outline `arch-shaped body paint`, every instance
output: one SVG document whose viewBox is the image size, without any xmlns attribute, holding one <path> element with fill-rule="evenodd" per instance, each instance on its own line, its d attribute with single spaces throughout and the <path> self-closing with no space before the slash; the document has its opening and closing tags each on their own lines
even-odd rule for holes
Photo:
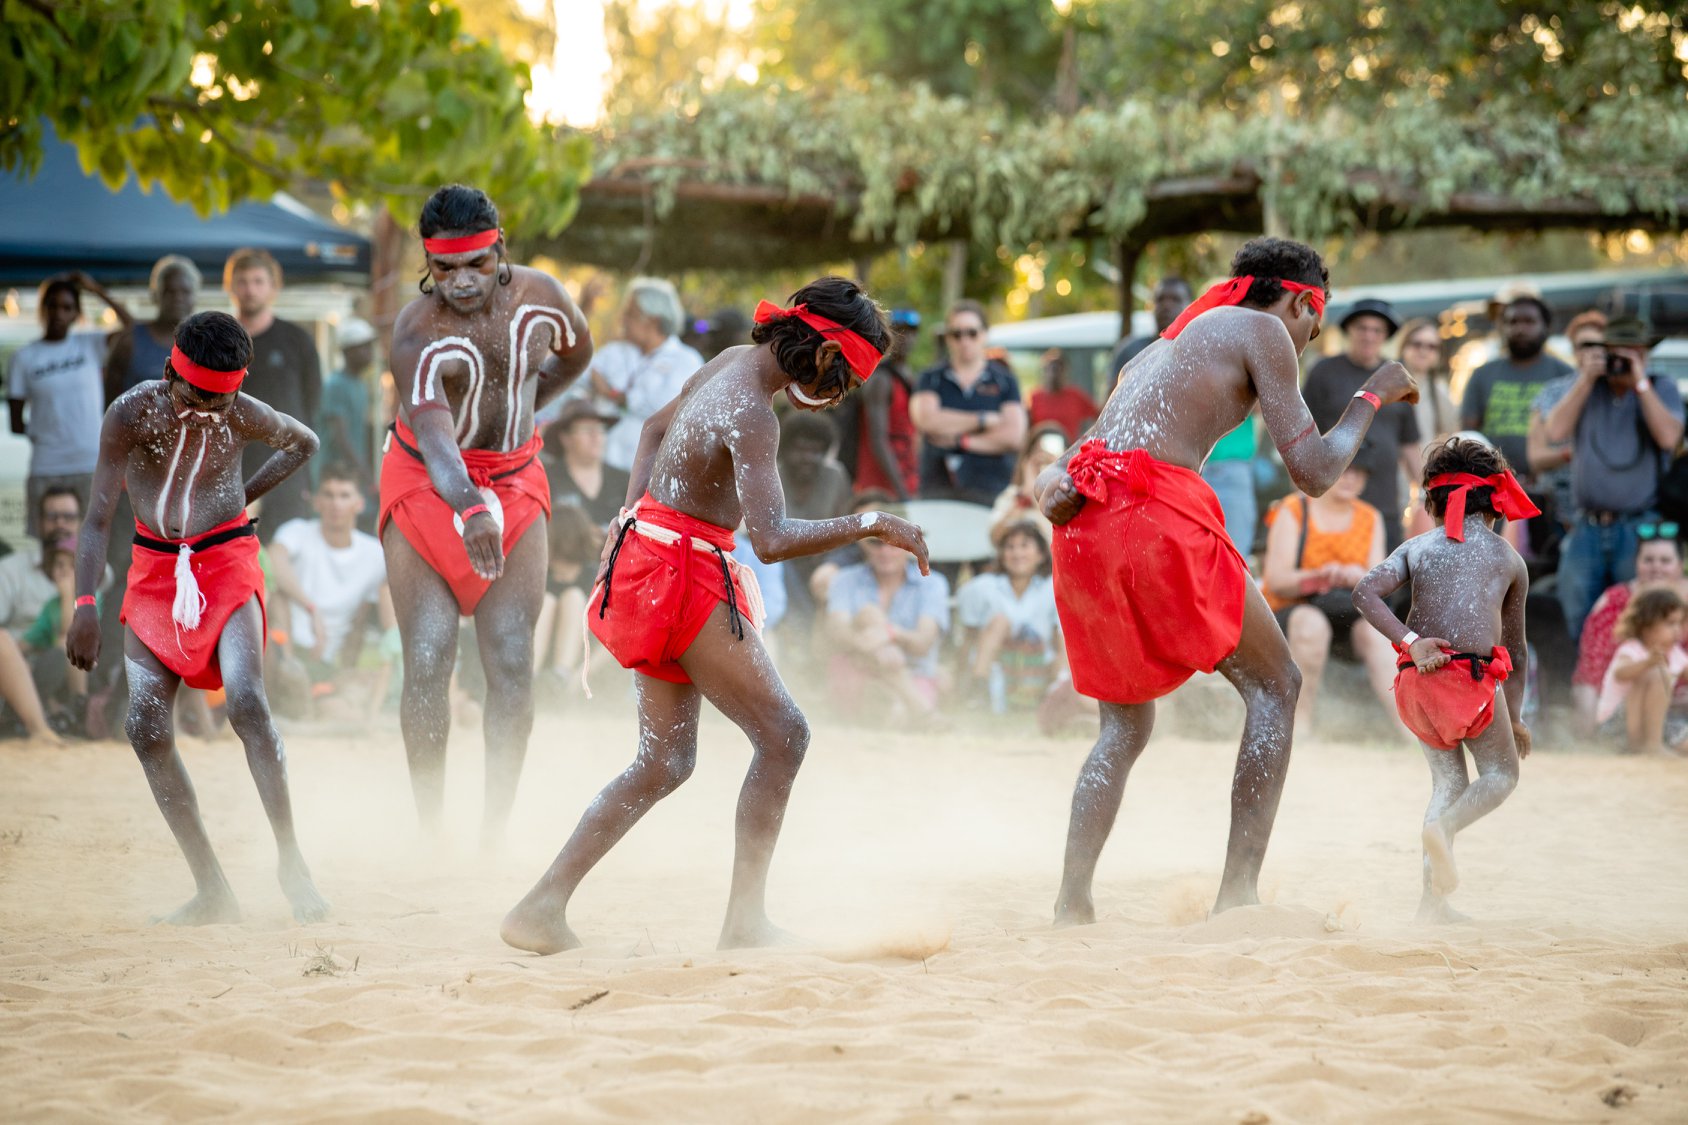
<svg viewBox="0 0 1688 1125">
<path fill-rule="evenodd" d="M 511 317 L 509 325 L 509 352 L 507 388 L 507 413 L 501 449 L 507 451 L 515 448 L 519 417 L 520 389 L 528 374 L 527 352 L 535 332 L 544 325 L 552 329 L 552 350 L 556 350 L 557 341 L 564 340 L 571 349 L 575 343 L 575 335 L 567 318 L 550 306 L 528 304 L 519 306 Z"/>
</svg>

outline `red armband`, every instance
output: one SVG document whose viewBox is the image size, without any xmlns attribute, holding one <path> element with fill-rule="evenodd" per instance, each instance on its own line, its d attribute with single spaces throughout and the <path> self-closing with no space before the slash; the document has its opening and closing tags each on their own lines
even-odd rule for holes
<svg viewBox="0 0 1688 1125">
<path fill-rule="evenodd" d="M 1369 403 L 1375 410 L 1380 410 L 1382 405 L 1381 398 L 1374 393 L 1365 390 L 1357 391 L 1353 398 L 1362 399 Z"/>
<path fill-rule="evenodd" d="M 484 503 L 479 503 L 469 507 L 458 514 L 460 519 L 466 525 L 468 520 L 476 515 L 490 512 L 489 507 Z"/>
<path fill-rule="evenodd" d="M 74 602 L 74 608 L 80 608 L 86 606 L 96 606 L 96 598 L 92 595 L 83 595 L 77 597 Z"/>
</svg>

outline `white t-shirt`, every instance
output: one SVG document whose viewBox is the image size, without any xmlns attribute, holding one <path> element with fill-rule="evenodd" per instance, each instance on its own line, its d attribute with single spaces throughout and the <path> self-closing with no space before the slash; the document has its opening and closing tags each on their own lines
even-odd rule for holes
<svg viewBox="0 0 1688 1125">
<path fill-rule="evenodd" d="M 605 463 L 623 471 L 631 471 L 644 421 L 678 396 L 687 381 L 703 364 L 702 355 L 675 337 L 670 337 L 648 355 L 641 353 L 637 347 L 627 341 L 613 341 L 604 345 L 593 357 L 592 366 L 613 389 L 626 395 L 622 419 L 611 428 L 607 437 L 604 457 Z"/>
<path fill-rule="evenodd" d="M 314 602 L 326 635 L 322 659 L 334 659 L 352 627 L 354 617 L 363 605 L 377 601 L 386 579 L 384 554 L 380 543 L 369 534 L 354 529 L 351 544 L 345 548 L 332 548 L 324 541 L 318 520 L 292 519 L 276 531 L 274 545 L 286 550 L 304 593 Z M 291 608 L 291 634 L 295 643 L 305 648 L 314 647 L 316 640 L 309 612 L 296 605 Z"/>
<path fill-rule="evenodd" d="M 960 588 L 957 599 L 957 616 L 964 627 L 981 628 L 998 614 L 1008 618 L 1012 638 L 1035 639 L 1048 648 L 1060 626 L 1052 579 L 1039 575 L 1032 578 L 1023 594 L 1015 596 L 1009 577 L 1003 574 L 991 573 L 977 576 Z"/>
<path fill-rule="evenodd" d="M 99 436 L 104 413 L 103 365 L 106 353 L 105 336 L 97 332 L 78 332 L 58 341 L 39 340 L 22 347 L 11 359 L 7 379 L 8 398 L 27 404 L 28 434 L 32 446 L 31 476 L 59 476 L 92 473 L 97 463 Z"/>
</svg>

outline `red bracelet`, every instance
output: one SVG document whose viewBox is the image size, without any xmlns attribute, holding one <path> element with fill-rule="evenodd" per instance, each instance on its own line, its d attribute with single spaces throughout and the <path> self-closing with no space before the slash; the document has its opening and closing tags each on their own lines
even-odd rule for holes
<svg viewBox="0 0 1688 1125">
<path fill-rule="evenodd" d="M 80 608 L 86 606 L 96 606 L 96 598 L 92 595 L 84 595 L 76 598 L 74 604 L 74 608 Z"/>
<path fill-rule="evenodd" d="M 466 525 L 467 521 L 475 515 L 490 512 L 489 507 L 484 503 L 479 503 L 468 508 L 459 513 L 460 520 Z"/>
<path fill-rule="evenodd" d="M 1380 410 L 1382 403 L 1380 397 L 1374 393 L 1364 390 L 1360 390 L 1353 397 L 1367 401 L 1376 410 Z"/>
</svg>

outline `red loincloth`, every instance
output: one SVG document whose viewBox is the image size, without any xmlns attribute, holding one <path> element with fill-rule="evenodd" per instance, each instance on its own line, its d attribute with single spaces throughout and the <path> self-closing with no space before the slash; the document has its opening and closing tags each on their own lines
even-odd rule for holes
<svg viewBox="0 0 1688 1125">
<path fill-rule="evenodd" d="M 1513 667 L 1508 648 L 1496 646 L 1489 658 L 1443 649 L 1455 658 L 1432 674 L 1419 674 L 1410 655 L 1401 649 L 1394 687 L 1398 713 L 1403 722 L 1426 744 L 1440 750 L 1456 750 L 1462 740 L 1481 735 L 1494 720 L 1494 702 L 1498 685 L 1508 679 Z"/>
<path fill-rule="evenodd" d="M 630 522 L 621 529 L 603 582 L 595 586 L 587 607 L 588 628 L 623 667 L 672 683 L 692 682 L 678 662 L 699 634 L 717 605 L 724 602 L 759 631 L 764 618 L 759 585 L 753 572 L 727 554 L 734 548 L 734 533 L 663 505 L 646 493 L 634 508 Z"/>
<path fill-rule="evenodd" d="M 456 522 L 456 512 L 434 489 L 411 429 L 401 421 L 395 423 L 381 465 L 377 536 L 382 535 L 389 520 L 395 522 L 406 540 L 449 585 L 463 615 L 472 615 L 491 583 L 475 573 Z M 543 443 L 537 433 L 529 442 L 510 452 L 476 449 L 460 451 L 471 482 L 484 493 L 494 493 L 503 515 L 503 550 L 507 556 L 535 520 L 551 515 L 549 479 L 537 455 Z"/>
<path fill-rule="evenodd" d="M 1073 456 L 1066 470 L 1087 502 L 1073 521 L 1055 528 L 1052 546 L 1056 597 L 1074 685 L 1082 695 L 1122 705 L 1146 702 L 1165 696 L 1197 671 L 1208 672 L 1235 651 L 1240 640 L 1248 570 L 1225 531 L 1223 515 L 1214 491 L 1196 472 L 1159 461 L 1139 448 L 1119 453 L 1092 439 Z"/>
<path fill-rule="evenodd" d="M 223 685 L 217 649 L 227 620 L 255 594 L 264 615 L 265 578 L 258 561 L 259 547 L 256 530 L 244 513 L 196 537 L 170 540 L 155 534 L 136 521 L 136 535 L 120 619 L 165 666 L 191 687 L 216 691 Z M 183 543 L 190 549 L 188 563 L 202 599 L 198 625 L 190 628 L 176 620 L 173 610 L 177 595 L 176 571 Z M 259 637 L 267 636 L 267 619 Z"/>
</svg>

